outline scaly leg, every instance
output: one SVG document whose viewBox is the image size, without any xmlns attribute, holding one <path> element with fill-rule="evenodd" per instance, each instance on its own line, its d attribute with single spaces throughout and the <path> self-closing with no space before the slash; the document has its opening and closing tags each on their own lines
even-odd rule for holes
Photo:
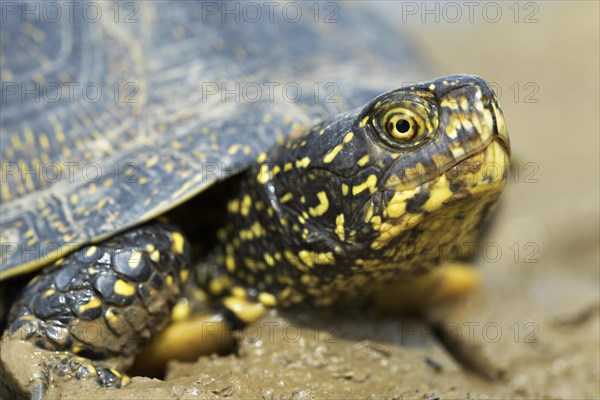
<svg viewBox="0 0 600 400">
<path fill-rule="evenodd" d="M 80 379 L 92 379 L 102 386 L 119 388 L 130 380 L 120 371 L 130 367 L 137 352 L 168 324 L 171 309 L 179 297 L 189 273 L 189 246 L 182 233 L 165 223 L 153 222 L 118 235 L 100 244 L 87 246 L 67 256 L 44 270 L 29 283 L 12 306 L 7 330 L 3 334 L 1 361 L 7 380 L 6 387 L 17 386 L 16 392 L 29 392 L 35 397 L 42 397 L 49 384 L 57 380 Z M 21 359 L 10 358 L 10 348 L 17 341 L 31 342 L 31 355 L 38 357 L 38 362 L 27 361 L 25 368 Z"/>
</svg>

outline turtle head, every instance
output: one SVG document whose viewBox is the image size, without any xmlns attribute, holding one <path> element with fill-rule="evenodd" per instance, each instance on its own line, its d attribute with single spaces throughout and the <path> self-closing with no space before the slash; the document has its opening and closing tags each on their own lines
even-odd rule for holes
<svg viewBox="0 0 600 400">
<path fill-rule="evenodd" d="M 448 246 L 459 246 L 453 250 L 461 255 L 472 248 L 506 181 L 508 168 L 509 142 L 502 113 L 491 89 L 481 78 L 463 75 L 448 77 L 394 90 L 377 97 L 363 107 L 317 124 L 306 134 L 272 151 L 267 160 L 256 170 L 262 193 L 273 207 L 278 227 L 278 245 L 286 250 L 289 264 L 304 270 L 305 281 L 313 283 L 316 301 L 326 304 L 342 292 L 349 293 L 367 282 L 386 281 L 425 270 L 439 262 Z"/>
</svg>

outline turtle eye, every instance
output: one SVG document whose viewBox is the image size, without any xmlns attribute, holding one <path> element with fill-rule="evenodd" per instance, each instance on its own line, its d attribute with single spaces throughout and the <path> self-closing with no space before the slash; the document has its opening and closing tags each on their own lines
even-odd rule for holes
<svg viewBox="0 0 600 400">
<path fill-rule="evenodd" d="M 395 140 L 404 143 L 409 141 L 414 138 L 417 134 L 418 130 L 418 124 L 411 118 L 402 114 L 398 114 L 390 117 L 385 125 L 388 135 L 392 137 Z"/>
<path fill-rule="evenodd" d="M 383 126 L 388 137 L 395 142 L 402 144 L 406 144 L 419 137 L 422 136 L 425 130 L 425 123 L 420 115 L 408 109 L 394 109 L 389 111 L 382 117 L 381 126 Z"/>
<path fill-rule="evenodd" d="M 373 108 L 368 110 L 368 116 L 360 116 L 359 121 L 369 121 L 374 132 L 386 145 L 401 150 L 421 145 L 432 138 L 436 134 L 439 123 L 437 107 L 434 96 L 428 92 L 407 92 L 402 89 L 397 92 L 391 92 L 382 99 L 378 99 Z"/>
</svg>

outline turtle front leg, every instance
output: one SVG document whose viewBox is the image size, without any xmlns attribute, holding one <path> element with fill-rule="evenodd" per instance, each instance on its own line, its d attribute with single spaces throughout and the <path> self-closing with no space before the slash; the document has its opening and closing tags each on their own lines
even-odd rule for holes
<svg viewBox="0 0 600 400">
<path fill-rule="evenodd" d="M 454 299 L 464 298 L 481 286 L 479 271 L 472 265 L 465 263 L 454 263 L 446 262 L 423 275 L 414 278 L 406 282 L 394 284 L 377 293 L 374 299 L 376 308 L 382 311 L 399 314 L 420 314 L 427 313 L 442 303 Z"/>
<path fill-rule="evenodd" d="M 233 332 L 241 330 L 246 326 L 259 320 L 267 311 L 267 306 L 253 300 L 248 296 L 238 291 L 237 296 L 230 295 L 214 299 L 210 303 L 210 307 L 206 307 L 208 303 L 205 293 L 191 282 L 186 288 L 185 295 L 173 309 L 171 323 L 154 338 L 151 343 L 142 350 L 135 360 L 132 371 L 145 376 L 163 376 L 168 361 L 174 359 L 181 361 L 194 361 L 202 355 L 216 354 L 227 354 L 234 350 L 236 342 Z"/>
<path fill-rule="evenodd" d="M 154 222 L 125 232 L 97 245 L 87 246 L 46 268 L 28 284 L 11 308 L 8 326 L 3 335 L 1 358 L 3 372 L 8 379 L 6 386 L 12 391 L 29 393 L 34 397 L 42 397 L 49 384 L 55 381 L 75 379 L 92 379 L 102 386 L 117 388 L 128 383 L 129 378 L 119 371 L 130 367 L 137 352 L 166 326 L 169 320 L 171 309 L 181 294 L 183 285 L 188 278 L 189 246 L 182 233 L 165 223 Z M 17 341 L 19 345 L 29 341 L 31 357 L 35 354 L 37 362 L 28 358 L 26 362 L 11 354 Z"/>
</svg>

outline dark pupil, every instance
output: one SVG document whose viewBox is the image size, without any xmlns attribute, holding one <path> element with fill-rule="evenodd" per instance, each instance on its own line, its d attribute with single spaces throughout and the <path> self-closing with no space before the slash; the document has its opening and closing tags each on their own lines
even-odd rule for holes
<svg viewBox="0 0 600 400">
<path fill-rule="evenodd" d="M 396 122 L 396 130 L 400 132 L 401 133 L 406 133 L 410 128 L 410 124 L 407 120 L 403 119 L 401 119 Z"/>
</svg>

